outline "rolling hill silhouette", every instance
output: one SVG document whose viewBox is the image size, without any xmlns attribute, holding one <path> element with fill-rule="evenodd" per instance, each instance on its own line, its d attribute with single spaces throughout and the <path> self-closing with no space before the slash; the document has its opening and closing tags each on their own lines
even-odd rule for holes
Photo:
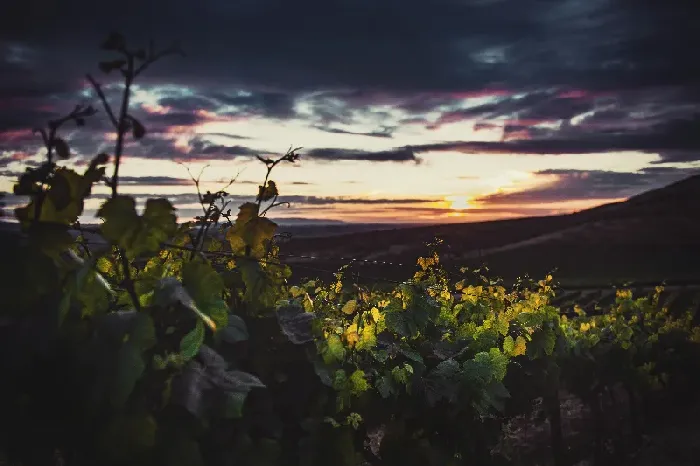
<svg viewBox="0 0 700 466">
<path fill-rule="evenodd" d="M 649 191 L 622 202 L 608 204 L 570 214 L 473 223 L 438 225 L 349 234 L 323 238 L 295 238 L 282 248 L 292 254 L 318 257 L 329 266 L 340 263 L 343 257 L 382 262 L 415 264 L 415 259 L 426 251 L 425 244 L 437 236 L 444 241 L 442 251 L 445 262 L 473 266 L 487 264 L 494 274 L 508 278 L 514 278 L 524 273 L 534 276 L 543 275 L 556 268 L 558 278 L 571 282 L 600 281 L 687 279 L 700 279 L 700 175 L 695 175 L 664 187 Z M 373 274 L 395 275 L 402 266 L 379 264 Z M 300 257 L 296 262 L 306 261 Z"/>
</svg>

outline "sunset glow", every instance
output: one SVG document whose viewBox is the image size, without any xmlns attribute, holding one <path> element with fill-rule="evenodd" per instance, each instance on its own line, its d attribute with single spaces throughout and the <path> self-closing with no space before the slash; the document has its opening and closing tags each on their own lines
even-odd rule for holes
<svg viewBox="0 0 700 466">
<path fill-rule="evenodd" d="M 148 33 L 166 38 L 179 31 L 188 57 L 170 57 L 149 67 L 132 88 L 129 113 L 147 128 L 146 137 L 136 142 L 127 137 L 120 173 L 125 179 L 121 189 L 143 202 L 148 196 L 168 196 L 184 220 L 199 213 L 191 175 L 203 169 L 201 189 L 216 190 L 237 176 L 229 190 L 233 204 L 253 198 L 266 173 L 256 156 L 277 157 L 291 147 L 302 147 L 299 163 L 277 166 L 272 175 L 289 207 L 275 210 L 271 216 L 282 221 L 318 220 L 392 223 L 473 221 L 571 212 L 661 187 L 700 170 L 700 144 L 691 128 L 700 99 L 682 83 L 666 80 L 680 74 L 665 67 L 673 50 L 688 50 L 687 44 L 651 50 L 631 46 L 639 35 L 634 21 L 623 21 L 600 2 L 563 1 L 554 9 L 514 2 L 504 15 L 498 0 L 420 6 L 409 1 L 401 15 L 412 30 L 421 32 L 406 43 L 388 38 L 402 36 L 402 22 L 373 2 L 352 3 L 352 18 L 368 18 L 384 27 L 361 34 L 347 23 L 349 6 L 330 5 L 323 21 L 301 35 L 284 25 L 317 14 L 311 4 L 242 6 L 215 1 L 209 9 L 169 8 L 173 16 Z M 0 97 L 0 191 L 11 193 L 20 172 L 44 160 L 40 137 L 31 130 L 69 112 L 78 102 L 89 103 L 101 110 L 83 126 L 61 128 L 61 134 L 71 147 L 71 159 L 59 163 L 82 170 L 97 152 L 113 153 L 116 138 L 97 95 L 84 76 L 87 71 L 97 77 L 114 109 L 120 103 L 122 86 L 116 82 L 119 73 L 95 74 L 102 55 L 92 46 L 103 38 L 87 31 L 74 40 L 41 40 L 59 21 L 35 30 L 29 26 L 0 41 L 0 66 L 3 70 Z M 83 217 L 90 222 L 109 190 L 99 186 Z M 548 30 L 541 43 L 529 40 L 531 30 Z M 23 201 L 10 194 L 5 199 L 9 208 Z M 258 13 L 264 10 L 272 21 L 261 21 Z M 110 21 L 132 24 L 117 14 Z M 626 36 L 625 47 L 610 46 Z M 287 39 L 278 43 L 269 38 L 281 34 Z M 507 20 L 512 13 L 523 30 Z M 194 20 L 200 21 L 207 33 L 199 32 Z M 470 34 L 469 23 L 484 33 Z M 667 41 L 678 37 L 676 24 Z"/>
<path fill-rule="evenodd" d="M 447 202 L 449 202 L 449 207 L 454 210 L 466 210 L 472 208 L 472 206 L 469 201 L 472 200 L 468 197 L 464 196 L 448 196 L 446 199 Z"/>
</svg>

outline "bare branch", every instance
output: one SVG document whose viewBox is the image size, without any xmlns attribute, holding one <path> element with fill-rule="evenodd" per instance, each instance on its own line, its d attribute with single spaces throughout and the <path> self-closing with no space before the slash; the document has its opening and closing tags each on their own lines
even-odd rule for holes
<svg viewBox="0 0 700 466">
<path fill-rule="evenodd" d="M 95 90 L 104 107 L 107 114 L 114 127 L 118 129 L 119 124 L 109 103 L 106 98 L 101 86 L 90 74 L 86 74 L 86 79 L 90 82 L 92 86 Z"/>
<path fill-rule="evenodd" d="M 185 58 L 185 54 L 177 44 L 174 44 L 170 47 L 162 51 L 158 52 L 154 52 L 153 47 L 153 42 L 151 42 L 149 51 L 147 59 L 134 71 L 133 77 L 137 77 L 150 66 L 150 65 L 163 58 L 170 55 L 179 55 Z"/>
</svg>

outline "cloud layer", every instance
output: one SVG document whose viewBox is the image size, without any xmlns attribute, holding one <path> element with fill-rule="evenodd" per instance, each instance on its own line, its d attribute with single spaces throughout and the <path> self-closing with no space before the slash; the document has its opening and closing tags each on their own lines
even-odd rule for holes
<svg viewBox="0 0 700 466">
<path fill-rule="evenodd" d="M 107 11 L 86 0 L 12 2 L 0 20 L 0 189 L 10 191 L 12 176 L 40 158 L 40 143 L 30 130 L 71 109 L 77 102 L 96 102 L 83 77 L 87 70 L 100 78 L 110 99 L 118 99 L 120 90 L 111 76 L 99 75 L 95 64 L 106 56 L 96 47 L 109 30 L 121 30 L 130 41 L 145 44 L 150 35 L 163 45 L 178 39 L 187 52 L 187 58 L 170 58 L 154 66 L 133 90 L 133 113 L 149 130 L 143 141 L 126 145 L 124 187 L 178 196 L 191 187 L 176 163 L 216 165 L 215 170 L 235 171 L 260 155 L 282 154 L 291 145 L 300 145 L 308 180 L 289 174 L 290 190 L 300 192 L 291 215 L 306 214 L 357 220 L 361 215 L 412 218 L 419 207 L 423 217 L 444 221 L 453 209 L 431 205 L 454 193 L 491 206 L 472 215 L 530 214 L 527 205 L 581 200 L 623 198 L 693 173 L 700 160 L 700 62 L 687 53 L 700 47 L 695 21 L 700 5 L 690 1 L 526 0 L 392 0 L 208 1 L 197 5 L 183 0 L 125 1 Z M 71 128 L 66 135 L 80 165 L 100 151 L 110 151 L 113 143 L 103 114 L 79 130 Z M 536 181 L 525 187 L 490 183 L 499 163 Z M 478 167 L 477 174 L 467 174 L 453 168 L 458 156 Z M 602 154 L 611 160 L 602 170 L 591 161 Z M 532 161 L 535 156 L 546 162 L 512 163 L 501 157 Z M 357 214 L 348 212 L 348 205 L 361 206 Z M 351 204 L 340 199 L 364 200 Z"/>
</svg>

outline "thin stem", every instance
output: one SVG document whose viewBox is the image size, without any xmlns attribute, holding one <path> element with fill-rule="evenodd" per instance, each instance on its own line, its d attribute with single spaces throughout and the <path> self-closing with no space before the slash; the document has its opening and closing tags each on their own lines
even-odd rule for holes
<svg viewBox="0 0 700 466">
<path fill-rule="evenodd" d="M 118 129 L 119 128 L 119 124 L 109 103 L 101 87 L 97 81 L 88 73 L 85 78 L 90 82 L 92 86 L 95 90 L 99 98 L 102 103 L 109 118 L 114 127 Z"/>
<path fill-rule="evenodd" d="M 134 76 L 134 60 L 132 56 L 127 56 L 127 68 L 125 80 L 125 88 L 122 97 L 122 101 L 118 120 L 117 139 L 115 149 L 115 155 L 114 170 L 112 180 L 112 198 L 117 197 L 119 178 L 119 171 L 123 149 L 126 126 L 127 113 L 130 99 L 130 91 Z"/>
</svg>

